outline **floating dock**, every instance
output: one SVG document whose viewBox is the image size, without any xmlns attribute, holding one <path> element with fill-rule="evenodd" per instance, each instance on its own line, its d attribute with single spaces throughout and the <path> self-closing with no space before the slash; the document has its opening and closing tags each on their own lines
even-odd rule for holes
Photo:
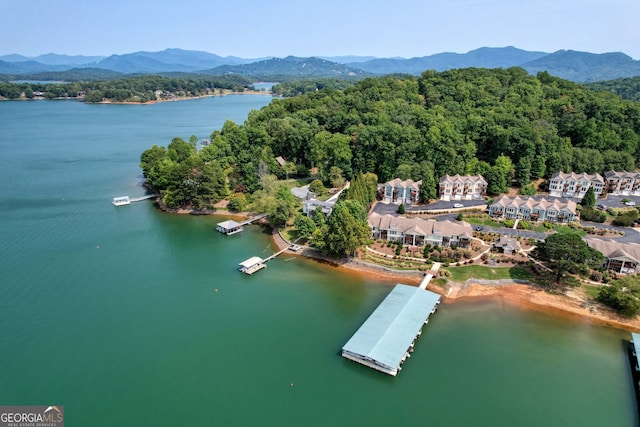
<svg viewBox="0 0 640 427">
<path fill-rule="evenodd" d="M 137 202 L 150 199 L 157 197 L 157 195 L 155 194 L 149 194 L 151 195 L 147 195 L 135 198 L 131 198 L 128 196 L 124 196 L 114 197 L 111 203 L 115 206 L 122 206 L 129 205 L 134 202 Z"/>
<path fill-rule="evenodd" d="M 239 223 L 232 220 L 228 220 L 217 224 L 216 230 L 221 233 L 227 235 L 232 235 L 243 231 L 243 226 Z"/>
<path fill-rule="evenodd" d="M 430 315 L 436 312 L 440 299 L 440 295 L 417 287 L 401 284 L 397 284 L 376 309 L 342 348 L 342 356 L 346 358 L 395 377 L 402 368 L 401 364 L 412 354 L 415 340 L 421 335 L 423 326 L 428 323 Z"/>
<path fill-rule="evenodd" d="M 267 258 L 263 259 L 259 257 L 255 256 L 248 259 L 239 264 L 240 266 L 239 270 L 244 273 L 250 275 L 266 267 L 266 263 L 271 260 L 288 250 L 292 247 L 287 247 L 275 253 Z"/>
<path fill-rule="evenodd" d="M 267 214 L 261 214 L 239 223 L 232 220 L 228 220 L 217 224 L 216 230 L 221 233 L 227 235 L 231 235 L 239 233 L 243 231 L 243 226 L 250 224 L 254 222 L 263 218 L 267 217 Z"/>
<path fill-rule="evenodd" d="M 259 257 L 255 256 L 246 260 L 239 264 L 240 266 L 239 270 L 244 273 L 250 275 L 260 270 L 261 269 L 266 267 L 265 260 Z"/>
</svg>

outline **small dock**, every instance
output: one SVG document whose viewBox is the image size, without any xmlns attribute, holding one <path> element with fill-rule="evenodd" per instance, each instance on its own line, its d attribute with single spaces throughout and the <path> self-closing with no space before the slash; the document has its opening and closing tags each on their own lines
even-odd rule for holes
<svg viewBox="0 0 640 427">
<path fill-rule="evenodd" d="M 292 248 L 291 246 L 290 246 L 283 249 L 264 259 L 256 256 L 252 257 L 245 261 L 239 264 L 240 266 L 239 270 L 244 273 L 250 275 L 266 267 L 266 263 Z"/>
<path fill-rule="evenodd" d="M 111 203 L 115 206 L 124 206 L 129 205 L 134 202 L 138 202 L 150 199 L 155 198 L 158 196 L 155 194 L 151 194 L 143 196 L 134 198 L 132 198 L 128 197 L 130 196 L 122 196 L 114 197 Z"/>
<path fill-rule="evenodd" d="M 231 235 L 239 233 L 243 231 L 243 226 L 247 225 L 264 218 L 267 217 L 267 214 L 261 214 L 239 223 L 232 220 L 228 220 L 217 224 L 216 230 L 221 233 L 227 235 Z"/>
</svg>

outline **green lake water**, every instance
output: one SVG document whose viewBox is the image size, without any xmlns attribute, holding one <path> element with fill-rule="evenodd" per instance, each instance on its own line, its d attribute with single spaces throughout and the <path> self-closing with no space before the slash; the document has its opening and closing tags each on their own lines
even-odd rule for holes
<svg viewBox="0 0 640 427">
<path fill-rule="evenodd" d="M 0 405 L 64 405 L 68 426 L 187 426 L 191 425 L 252 426 L 401 425 L 462 426 L 638 426 L 637 410 L 625 348 L 628 332 L 515 308 L 492 300 L 444 304 L 430 322 L 400 374 L 394 378 L 341 358 L 339 350 L 393 286 L 306 259 L 282 255 L 253 277 L 239 274 L 236 264 L 254 255 L 265 256 L 274 250 L 268 233 L 260 226 L 249 226 L 239 235 L 227 237 L 214 232 L 221 217 L 174 216 L 159 212 L 149 200 L 116 209 L 110 202 L 114 196 L 144 194 L 138 165 L 140 152 L 154 144 L 167 145 L 173 136 L 205 138 L 228 119 L 241 123 L 251 109 L 265 106 L 271 99 L 265 96 L 231 96 L 144 106 L 88 105 L 71 101 L 2 102 L 0 110 Z"/>
</svg>

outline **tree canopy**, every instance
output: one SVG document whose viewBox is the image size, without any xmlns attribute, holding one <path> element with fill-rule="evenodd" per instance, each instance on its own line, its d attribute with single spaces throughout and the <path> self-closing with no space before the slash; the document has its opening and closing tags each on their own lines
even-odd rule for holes
<svg viewBox="0 0 640 427">
<path fill-rule="evenodd" d="M 548 262 L 549 266 L 555 273 L 556 282 L 560 282 L 565 272 L 574 273 L 586 273 L 585 269 L 598 267 L 602 262 L 604 258 L 600 252 L 588 246 L 576 232 L 558 232 L 547 237 L 544 242 L 539 242 L 534 251 L 534 256 L 539 259 Z"/>
<path fill-rule="evenodd" d="M 327 185 L 337 167 L 345 179 L 351 179 L 360 173 L 374 173 L 382 182 L 398 177 L 423 181 L 421 195 L 424 200 L 435 197 L 439 178 L 445 174 L 482 174 L 488 180 L 490 194 L 503 193 L 515 180 L 521 187 L 536 179 L 549 176 L 558 171 L 595 172 L 602 173 L 607 170 L 633 170 L 640 155 L 640 105 L 609 93 L 591 91 L 584 86 L 541 73 L 535 78 L 519 68 L 489 70 L 470 68 L 442 72 L 426 71 L 420 77 L 392 76 L 366 79 L 342 90 L 326 88 L 289 98 L 276 99 L 259 111 L 253 111 L 243 125 L 227 125 L 214 135 L 213 145 L 219 148 L 231 169 L 232 186 L 241 185 L 255 191 L 259 162 L 266 162 L 272 173 L 281 174 L 262 153 L 283 157 L 303 168 L 316 168 Z"/>
<path fill-rule="evenodd" d="M 634 317 L 640 313 L 640 277 L 636 275 L 630 275 L 614 281 L 607 286 L 603 286 L 598 293 L 597 300 L 605 304 L 626 317 Z"/>
</svg>

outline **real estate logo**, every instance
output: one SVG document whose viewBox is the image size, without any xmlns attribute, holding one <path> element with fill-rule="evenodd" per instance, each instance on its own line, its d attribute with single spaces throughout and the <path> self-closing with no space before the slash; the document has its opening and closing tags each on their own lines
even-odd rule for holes
<svg viewBox="0 0 640 427">
<path fill-rule="evenodd" d="M 64 406 L 0 406 L 0 427 L 64 427 Z"/>
</svg>

